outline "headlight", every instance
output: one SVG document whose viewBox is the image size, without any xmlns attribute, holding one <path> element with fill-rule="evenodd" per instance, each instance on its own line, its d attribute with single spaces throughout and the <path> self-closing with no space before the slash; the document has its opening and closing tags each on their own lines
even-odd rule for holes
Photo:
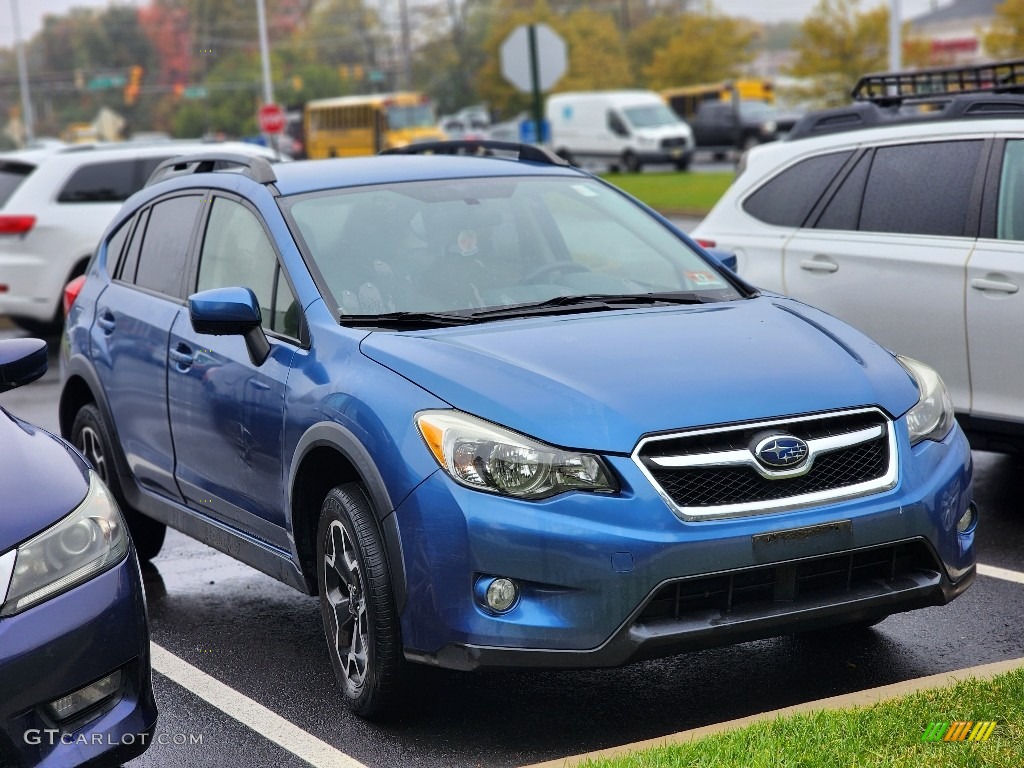
<svg viewBox="0 0 1024 768">
<path fill-rule="evenodd" d="M 766 135 L 770 135 L 775 133 L 777 129 L 777 122 L 769 120 L 761 124 L 760 129 L 762 133 Z"/>
<path fill-rule="evenodd" d="M 472 488 L 525 499 L 541 499 L 572 490 L 612 492 L 618 489 L 601 458 L 592 454 L 564 451 L 464 413 L 447 411 L 423 411 L 415 417 L 418 429 L 438 463 L 459 483 Z"/>
<path fill-rule="evenodd" d="M 6 599 L 0 611 L 0 616 L 12 615 L 69 589 L 112 567 L 122 559 L 127 551 L 128 541 L 124 523 L 116 504 L 106 487 L 94 472 L 90 472 L 90 486 L 85 500 L 67 517 L 18 547 L 13 574 Z"/>
<path fill-rule="evenodd" d="M 657 140 L 653 138 L 641 136 L 637 138 L 638 145 L 643 146 L 653 146 L 657 144 Z"/>
<path fill-rule="evenodd" d="M 947 390 L 938 373 L 927 365 L 913 359 L 897 355 L 897 359 L 916 382 L 919 392 L 919 401 L 906 413 L 911 445 L 926 439 L 940 441 L 947 435 L 955 422 L 955 417 L 950 397 Z"/>
</svg>

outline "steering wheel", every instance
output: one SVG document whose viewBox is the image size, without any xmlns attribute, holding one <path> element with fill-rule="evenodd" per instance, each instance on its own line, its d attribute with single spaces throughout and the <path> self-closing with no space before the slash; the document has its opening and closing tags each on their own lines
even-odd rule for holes
<svg viewBox="0 0 1024 768">
<path fill-rule="evenodd" d="M 552 272 L 575 273 L 592 271 L 588 267 L 574 262 L 554 262 L 540 267 L 534 270 L 525 276 L 520 280 L 520 284 L 527 284 L 532 283 Z"/>
</svg>

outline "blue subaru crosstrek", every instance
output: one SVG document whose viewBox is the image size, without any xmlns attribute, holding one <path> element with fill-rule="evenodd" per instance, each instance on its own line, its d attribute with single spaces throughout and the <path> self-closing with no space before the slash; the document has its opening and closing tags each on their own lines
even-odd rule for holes
<svg viewBox="0 0 1024 768">
<path fill-rule="evenodd" d="M 117 765 L 142 753 L 149 746 L 158 715 L 152 689 L 145 600 L 138 562 L 118 507 L 99 476 L 70 444 L 0 408 L 0 731 L 0 766 L 52 768 Z M 37 379 L 47 368 L 46 342 L 25 338 L 0 340 L 0 393 Z"/>
<path fill-rule="evenodd" d="M 381 716 L 400 698 L 404 665 L 414 661 L 464 671 L 482 666 L 561 667 L 610 666 L 692 649 L 844 624 L 867 626 L 894 612 L 949 602 L 969 586 L 975 569 L 971 455 L 940 378 L 927 365 L 895 356 L 838 320 L 801 303 L 750 288 L 658 215 L 612 186 L 538 148 L 457 143 L 410 147 L 404 154 L 271 165 L 259 158 L 208 155 L 168 160 L 111 223 L 82 282 L 70 286 L 60 416 L 63 432 L 106 472 L 142 554 L 153 557 L 169 524 L 319 599 L 334 668 L 348 705 L 363 716 Z"/>
</svg>

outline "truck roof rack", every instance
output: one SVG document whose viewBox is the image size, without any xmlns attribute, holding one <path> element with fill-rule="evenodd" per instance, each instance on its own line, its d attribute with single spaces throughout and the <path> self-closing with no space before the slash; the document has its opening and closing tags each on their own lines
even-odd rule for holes
<svg viewBox="0 0 1024 768">
<path fill-rule="evenodd" d="M 885 106 L 896 106 L 911 100 L 929 102 L 963 94 L 1024 93 L 1024 60 L 1019 59 L 984 64 L 929 68 L 919 70 L 869 74 L 861 77 L 852 92 L 853 100 L 860 102 L 869 102 Z"/>
<path fill-rule="evenodd" d="M 162 162 L 155 168 L 145 185 L 149 186 L 166 179 L 197 173 L 205 173 L 219 171 L 228 171 L 240 173 L 258 183 L 268 185 L 277 182 L 276 175 L 269 161 L 265 157 L 236 153 L 205 152 L 196 154 L 176 156 Z"/>
<path fill-rule="evenodd" d="M 500 157 L 508 159 L 523 160 L 568 167 L 570 164 L 547 148 L 529 144 L 491 140 L 452 140 L 446 141 L 423 142 L 384 150 L 379 154 L 438 154 L 489 157 Z"/>
</svg>

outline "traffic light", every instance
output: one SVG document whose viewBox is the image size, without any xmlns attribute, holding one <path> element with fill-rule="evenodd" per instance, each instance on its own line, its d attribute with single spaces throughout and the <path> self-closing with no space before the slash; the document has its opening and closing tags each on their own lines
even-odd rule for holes
<svg viewBox="0 0 1024 768">
<path fill-rule="evenodd" d="M 132 105 L 137 100 L 140 90 L 142 77 L 144 70 L 140 65 L 135 65 L 129 68 L 129 77 L 124 89 L 124 101 L 126 105 Z"/>
</svg>

